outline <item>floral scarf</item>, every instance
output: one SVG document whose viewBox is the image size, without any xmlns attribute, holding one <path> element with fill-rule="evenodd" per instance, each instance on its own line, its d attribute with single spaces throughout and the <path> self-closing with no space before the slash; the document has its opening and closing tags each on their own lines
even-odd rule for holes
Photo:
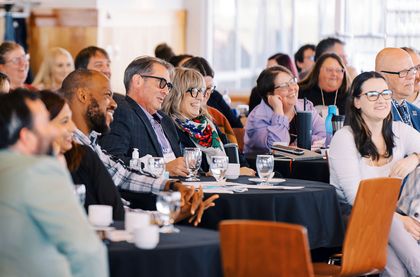
<svg viewBox="0 0 420 277">
<path fill-rule="evenodd" d="M 184 132 L 188 134 L 195 144 L 200 146 L 204 148 L 216 148 L 223 149 L 221 140 L 213 124 L 203 115 L 201 115 L 191 120 L 189 119 L 182 121 L 179 118 L 175 119 L 177 124 Z"/>
</svg>

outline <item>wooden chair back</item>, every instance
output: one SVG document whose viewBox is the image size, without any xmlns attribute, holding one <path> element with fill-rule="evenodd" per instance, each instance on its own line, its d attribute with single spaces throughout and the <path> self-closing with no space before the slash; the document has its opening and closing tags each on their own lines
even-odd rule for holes
<svg viewBox="0 0 420 277">
<path fill-rule="evenodd" d="M 401 184 L 401 179 L 393 178 L 375 178 L 363 180 L 360 183 L 357 194 L 350 217 L 343 246 L 342 266 L 340 276 L 352 276 L 369 274 L 382 272 L 386 264 L 388 238 L 393 215 L 396 208 L 396 204 Z"/>
<path fill-rule="evenodd" d="M 227 220 L 221 222 L 220 226 L 221 252 L 224 274 L 225 277 L 286 276 L 313 276 L 313 272 L 309 250 L 306 228 L 299 225 L 283 223 L 247 220 Z"/>
</svg>

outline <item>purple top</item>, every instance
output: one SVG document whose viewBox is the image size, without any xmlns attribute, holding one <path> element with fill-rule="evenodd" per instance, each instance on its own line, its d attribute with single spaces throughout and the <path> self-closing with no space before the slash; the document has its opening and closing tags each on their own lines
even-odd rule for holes
<svg viewBox="0 0 420 277">
<path fill-rule="evenodd" d="M 244 147 L 244 153 L 256 153 L 269 151 L 274 142 L 285 142 L 290 143 L 289 126 L 289 122 L 287 117 L 276 114 L 269 105 L 267 105 L 263 100 L 259 105 L 255 107 L 253 111 L 249 114 L 245 128 Z M 311 101 L 306 101 L 306 111 L 312 112 L 312 142 L 322 139 L 326 137 L 325 125 L 323 120 L 316 111 Z M 303 111 L 304 101 L 303 99 L 299 99 L 295 107 L 297 111 Z"/>
</svg>

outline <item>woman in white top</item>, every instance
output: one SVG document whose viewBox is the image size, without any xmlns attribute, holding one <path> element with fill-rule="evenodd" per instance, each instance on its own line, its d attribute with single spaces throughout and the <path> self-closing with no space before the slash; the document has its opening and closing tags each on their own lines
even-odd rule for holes
<svg viewBox="0 0 420 277">
<path fill-rule="evenodd" d="M 330 183 L 335 186 L 341 203 L 350 207 L 354 202 L 360 181 L 364 179 L 387 176 L 404 178 L 419 165 L 420 157 L 415 153 L 420 153 L 420 133 L 411 127 L 400 122 L 393 122 L 391 114 L 391 101 L 392 93 L 389 89 L 383 77 L 377 72 L 365 72 L 355 78 L 351 87 L 349 99 L 346 112 L 349 124 L 336 133 L 332 140 L 329 155 L 330 177 Z M 412 218 L 395 213 L 390 231 L 387 266 L 382 276 L 420 276 L 420 248 L 417 243 L 420 238 L 420 224 Z M 342 212 L 349 214 L 350 209 Z"/>
</svg>

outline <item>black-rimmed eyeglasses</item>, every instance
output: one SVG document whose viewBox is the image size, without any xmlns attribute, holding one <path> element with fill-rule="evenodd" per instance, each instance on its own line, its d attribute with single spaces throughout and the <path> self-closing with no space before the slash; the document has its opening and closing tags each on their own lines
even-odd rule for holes
<svg viewBox="0 0 420 277">
<path fill-rule="evenodd" d="M 380 71 L 384 73 L 398 75 L 400 79 L 401 78 L 405 78 L 408 74 L 416 74 L 419 69 L 419 66 L 415 66 L 409 69 L 403 70 L 397 72 L 391 71 Z"/>
<path fill-rule="evenodd" d="M 199 93 L 202 93 L 203 95 L 203 97 L 206 93 L 206 89 L 204 88 L 189 88 L 186 92 L 190 93 L 191 97 L 196 98 L 197 98 Z"/>
<path fill-rule="evenodd" d="M 140 75 L 141 77 L 146 78 L 151 78 L 159 80 L 159 87 L 160 89 L 164 89 L 167 85 L 168 88 L 168 91 L 171 91 L 173 87 L 172 83 L 169 82 L 165 79 L 161 77 L 154 76 L 148 75 Z"/>
<path fill-rule="evenodd" d="M 382 95 L 382 97 L 384 100 L 388 100 L 392 98 L 392 96 L 393 92 L 391 90 L 387 89 L 381 92 L 375 91 L 369 91 L 361 94 L 361 96 L 364 95 L 366 95 L 368 101 L 369 101 L 373 102 L 378 100 L 380 95 Z"/>
</svg>

